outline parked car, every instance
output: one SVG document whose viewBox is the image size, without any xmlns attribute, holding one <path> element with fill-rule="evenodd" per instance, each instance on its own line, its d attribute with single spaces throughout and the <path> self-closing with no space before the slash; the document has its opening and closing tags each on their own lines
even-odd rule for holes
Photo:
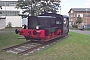
<svg viewBox="0 0 90 60">
<path fill-rule="evenodd" d="M 79 30 L 84 30 L 84 26 L 79 26 Z"/>
</svg>

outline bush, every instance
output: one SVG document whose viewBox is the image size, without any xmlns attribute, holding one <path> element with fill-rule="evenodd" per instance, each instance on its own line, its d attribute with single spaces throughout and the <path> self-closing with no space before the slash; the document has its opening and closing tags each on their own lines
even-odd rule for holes
<svg viewBox="0 0 90 60">
<path fill-rule="evenodd" d="M 73 28 L 78 28 L 78 25 L 72 25 Z"/>
<path fill-rule="evenodd" d="M 10 22 L 9 21 L 7 27 L 10 28 L 12 27 L 12 23 Z"/>
</svg>

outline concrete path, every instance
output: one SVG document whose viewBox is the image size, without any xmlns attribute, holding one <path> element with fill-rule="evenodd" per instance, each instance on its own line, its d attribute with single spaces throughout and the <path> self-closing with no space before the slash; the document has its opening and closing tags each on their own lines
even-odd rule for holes
<svg viewBox="0 0 90 60">
<path fill-rule="evenodd" d="M 82 30 L 70 30 L 70 31 L 82 34 L 90 36 L 90 31 Z"/>
<path fill-rule="evenodd" d="M 14 32 L 15 31 L 0 31 L 0 34 L 2 34 Z"/>
</svg>

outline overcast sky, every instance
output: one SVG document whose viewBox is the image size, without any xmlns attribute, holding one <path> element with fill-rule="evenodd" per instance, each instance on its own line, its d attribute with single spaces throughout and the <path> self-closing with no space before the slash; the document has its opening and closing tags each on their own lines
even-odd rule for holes
<svg viewBox="0 0 90 60">
<path fill-rule="evenodd" d="M 61 0 L 61 14 L 66 15 L 68 15 L 68 11 L 72 8 L 90 8 L 90 0 Z M 4 1 L 19 1 L 17 0 L 1 0 Z"/>
<path fill-rule="evenodd" d="M 61 14 L 68 15 L 68 11 L 72 8 L 90 8 L 90 0 L 61 0 Z"/>
</svg>

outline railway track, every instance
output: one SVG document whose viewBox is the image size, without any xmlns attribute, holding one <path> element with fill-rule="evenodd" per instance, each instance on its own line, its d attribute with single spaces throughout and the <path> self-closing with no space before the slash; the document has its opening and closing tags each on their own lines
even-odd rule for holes
<svg viewBox="0 0 90 60">
<path fill-rule="evenodd" d="M 44 44 L 42 44 L 34 42 L 28 42 L 18 45 L 10 47 L 3 49 L 1 50 L 3 51 L 10 52 L 16 54 L 27 55 L 32 53 L 35 52 L 35 51 L 41 49 L 39 48 L 43 48 Z"/>
<path fill-rule="evenodd" d="M 60 38 L 56 39 L 55 39 L 44 44 L 42 44 L 38 42 L 39 43 L 33 42 L 28 42 L 14 46 L 3 49 L 1 50 L 3 51 L 10 52 L 16 54 L 27 55 L 32 54 L 32 53 L 40 50 L 52 44 L 53 43 L 54 43 L 59 40 L 61 40 L 61 38 L 59 39 Z"/>
</svg>

